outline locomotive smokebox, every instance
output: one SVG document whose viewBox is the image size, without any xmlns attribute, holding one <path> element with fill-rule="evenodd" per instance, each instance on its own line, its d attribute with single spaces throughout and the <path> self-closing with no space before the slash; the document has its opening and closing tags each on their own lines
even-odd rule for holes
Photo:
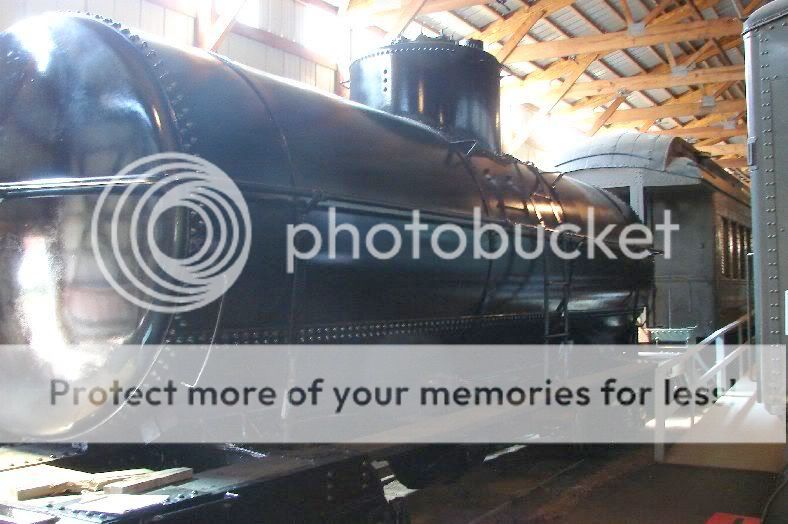
<svg viewBox="0 0 788 524">
<path fill-rule="evenodd" d="M 414 119 L 435 128 L 453 140 L 476 140 L 480 146 L 496 152 L 500 152 L 500 65 L 496 59 L 481 48 L 481 42 L 475 40 L 455 41 L 441 37 L 435 38 L 421 36 L 412 41 L 403 38 L 377 50 L 353 62 L 350 69 L 351 79 L 351 100 L 397 115 Z"/>
</svg>

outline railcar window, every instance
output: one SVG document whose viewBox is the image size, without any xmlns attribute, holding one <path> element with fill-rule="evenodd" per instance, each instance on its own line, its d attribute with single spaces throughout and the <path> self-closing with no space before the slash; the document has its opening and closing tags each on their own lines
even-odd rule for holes
<svg viewBox="0 0 788 524">
<path fill-rule="evenodd" d="M 747 270 L 746 270 L 748 262 L 747 255 L 750 251 L 751 247 L 751 230 L 746 226 L 741 226 L 741 234 L 740 239 L 741 239 L 740 262 L 740 279 L 747 279 Z"/>
<path fill-rule="evenodd" d="M 720 232 L 721 232 L 720 239 L 720 272 L 723 277 L 731 278 L 730 265 L 730 253 L 729 248 L 730 244 L 729 239 L 729 222 L 726 218 L 722 218 Z"/>
<path fill-rule="evenodd" d="M 729 248 L 730 252 L 731 268 L 731 278 L 739 278 L 739 232 L 737 223 L 733 221 L 729 221 L 730 229 L 730 233 L 729 238 L 730 244 Z"/>
<path fill-rule="evenodd" d="M 720 275 L 724 278 L 744 280 L 747 275 L 747 255 L 750 251 L 751 247 L 751 229 L 744 225 L 724 217 L 720 217 L 720 226 L 718 229 L 718 242 L 720 257 Z"/>
</svg>

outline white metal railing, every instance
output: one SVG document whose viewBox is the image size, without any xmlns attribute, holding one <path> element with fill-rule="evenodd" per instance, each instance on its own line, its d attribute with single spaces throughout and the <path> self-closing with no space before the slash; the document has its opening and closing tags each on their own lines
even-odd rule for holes
<svg viewBox="0 0 788 524">
<path fill-rule="evenodd" d="M 749 369 L 752 363 L 751 346 L 745 345 L 749 340 L 752 311 L 731 323 L 719 329 L 685 352 L 659 363 L 655 371 L 654 382 L 654 426 L 655 460 L 659 462 L 664 461 L 665 449 L 665 440 L 668 419 L 683 407 L 675 403 L 668 406 L 665 401 L 666 380 L 684 377 L 690 390 L 695 391 L 700 387 L 706 387 L 714 382 L 719 393 L 728 390 L 728 367 L 738 361 L 740 378 Z M 726 354 L 725 336 L 737 332 L 735 349 Z M 704 350 L 708 350 L 714 345 L 714 362 L 708 365 L 702 358 Z M 696 415 L 694 402 L 690 402 L 690 427 L 694 427 Z"/>
</svg>

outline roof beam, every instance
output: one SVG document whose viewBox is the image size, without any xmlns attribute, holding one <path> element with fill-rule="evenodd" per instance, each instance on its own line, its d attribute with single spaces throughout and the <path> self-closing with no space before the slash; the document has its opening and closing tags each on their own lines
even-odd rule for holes
<svg viewBox="0 0 788 524">
<path fill-rule="evenodd" d="M 399 36 L 414 19 L 424 6 L 427 0 L 410 0 L 398 13 L 395 20 L 390 27 L 387 33 L 387 39 L 391 40 Z"/>
<path fill-rule="evenodd" d="M 744 168 L 748 167 L 748 160 L 745 158 L 734 158 L 730 159 L 713 159 L 717 164 L 724 168 L 733 169 L 740 168 Z"/>
<path fill-rule="evenodd" d="M 605 125 L 608 121 L 616 112 L 618 108 L 627 98 L 623 96 L 619 96 L 609 104 L 603 113 L 599 115 L 587 134 L 589 136 L 594 136 L 598 132 L 601 127 Z"/>
<path fill-rule="evenodd" d="M 748 17 L 758 8 L 764 3 L 764 0 L 751 0 L 751 2 L 744 8 L 743 13 L 744 17 Z"/>
<path fill-rule="evenodd" d="M 589 27 L 597 33 L 602 34 L 604 33 L 603 29 L 593 20 L 586 15 L 583 11 L 574 5 L 568 8 Z M 648 70 L 636 59 L 634 55 L 627 50 L 623 50 L 622 53 L 642 74 Z M 609 66 L 604 58 L 600 58 L 597 62 L 616 76 L 627 76 L 621 74 L 614 70 Z M 640 92 L 638 93 L 651 103 L 657 105 L 656 101 L 649 93 Z M 674 95 L 666 89 L 665 92 L 670 98 L 674 98 Z M 627 101 L 622 105 L 629 105 Z M 643 25 L 647 25 L 645 22 Z"/>
<path fill-rule="evenodd" d="M 235 2 L 229 10 L 214 21 L 214 15 L 215 7 L 214 0 L 199 0 L 196 11 L 195 28 L 195 42 L 198 47 L 208 50 L 217 50 L 228 33 L 233 28 L 237 16 L 244 4 L 244 0 L 235 0 Z"/>
<path fill-rule="evenodd" d="M 682 55 L 677 58 L 677 66 L 688 68 L 695 63 L 705 61 L 719 53 L 714 44 L 708 43 L 691 55 Z M 596 107 L 605 104 L 611 97 L 611 95 L 603 95 L 576 102 L 572 110 L 578 110 Z M 730 49 L 735 48 L 742 43 L 740 37 L 728 37 L 721 40 L 721 47 L 724 49 Z M 661 73 L 670 73 L 672 69 L 666 64 L 661 64 L 649 71 L 650 74 Z M 676 101 L 682 101 L 680 96 Z"/>
<path fill-rule="evenodd" d="M 578 64 L 585 63 L 589 65 L 596 60 L 616 76 L 621 76 L 606 64 L 597 53 L 578 55 L 575 60 L 565 59 L 554 61 L 546 70 L 531 73 L 524 81 L 520 82 L 520 86 L 527 86 L 529 82 L 538 81 L 547 81 L 559 78 L 565 79 L 560 87 L 551 91 L 546 97 L 546 106 L 552 110 L 563 98 L 581 75 L 577 75 L 576 69 Z M 592 20 L 573 5 L 568 7 L 591 28 L 599 34 L 603 34 L 602 29 Z M 625 56 L 628 56 L 635 66 L 645 71 L 639 63 L 628 52 L 624 51 Z M 567 35 L 561 29 L 553 24 L 560 33 Z M 646 98 L 654 102 L 646 93 L 641 93 Z M 601 105 L 613 97 L 608 97 L 597 106 Z"/>
<path fill-rule="evenodd" d="M 534 12 L 529 14 L 524 20 L 516 29 L 500 50 L 495 53 L 495 55 L 499 62 L 504 64 L 514 50 L 535 24 L 544 16 L 545 12 L 541 10 L 537 10 Z"/>
<path fill-rule="evenodd" d="M 469 37 L 481 40 L 487 44 L 498 42 L 509 35 L 513 35 L 510 41 L 515 38 L 518 33 L 523 33 L 514 43 L 512 47 L 516 47 L 528 31 L 523 31 L 523 27 L 531 28 L 538 20 L 572 4 L 575 0 L 541 0 L 530 6 L 526 5 L 517 10 L 510 16 L 495 21 Z"/>
<path fill-rule="evenodd" d="M 718 101 L 712 106 L 705 105 L 701 102 L 679 103 L 669 104 L 653 107 L 623 110 L 617 112 L 609 118 L 608 123 L 616 123 L 629 122 L 643 120 L 657 120 L 663 118 L 686 117 L 701 115 L 733 113 L 738 113 L 746 109 L 746 104 L 745 100 L 732 100 L 728 101 Z"/>
<path fill-rule="evenodd" d="M 742 23 L 737 19 L 718 19 L 667 25 L 656 25 L 646 28 L 642 33 L 634 35 L 628 31 L 541 42 L 517 47 L 509 57 L 509 62 L 517 62 L 569 56 L 576 54 L 578 50 L 588 53 L 594 52 L 605 53 L 622 49 L 685 41 L 690 34 L 693 39 L 700 39 L 736 35 L 742 32 Z"/>
<path fill-rule="evenodd" d="M 563 83 L 557 88 L 550 91 L 544 98 L 545 103 L 541 105 L 541 114 L 549 114 L 563 98 L 575 85 L 577 80 L 591 64 L 595 60 L 599 58 L 599 54 L 585 54 L 577 57 L 574 68 L 569 74 L 565 75 Z"/>
<path fill-rule="evenodd" d="M 665 9 L 674 3 L 674 0 L 660 0 L 657 4 L 641 21 L 645 25 L 649 24 L 662 14 Z"/>
<path fill-rule="evenodd" d="M 698 150 L 709 154 L 713 156 L 732 155 L 746 156 L 746 143 L 735 143 L 733 144 L 722 144 L 702 146 L 694 146 Z"/>
<path fill-rule="evenodd" d="M 621 0 L 621 4 L 624 15 L 627 25 L 631 25 L 635 22 L 629 5 L 627 0 Z"/>
<path fill-rule="evenodd" d="M 721 0 L 697 0 L 694 5 L 694 7 L 686 4 L 681 5 L 670 11 L 660 16 L 655 20 L 653 25 L 672 24 L 680 22 L 685 19 L 690 18 L 695 14 L 695 8 L 702 10 L 712 7 L 719 3 Z M 693 35 L 685 35 L 692 37 Z"/>
<path fill-rule="evenodd" d="M 687 128 L 674 128 L 666 130 L 648 131 L 648 133 L 669 135 L 673 136 L 701 138 L 708 139 L 712 138 L 721 139 L 737 136 L 747 136 L 747 126 L 739 126 L 731 129 L 721 127 Z"/>
<path fill-rule="evenodd" d="M 722 83 L 705 85 L 703 89 L 689 91 L 681 95 L 675 100 L 662 105 L 664 106 L 681 103 L 701 102 L 704 96 L 710 96 L 716 99 L 724 93 L 734 82 L 724 82 Z M 641 131 L 646 131 L 656 122 L 653 120 L 645 120 L 634 124 L 632 123 L 624 124 L 625 127 L 635 127 Z"/>
<path fill-rule="evenodd" d="M 347 8 L 344 12 L 349 16 L 363 18 L 376 15 L 391 15 L 403 10 L 409 3 L 407 0 L 350 0 Z M 431 13 L 452 10 L 489 3 L 484 0 L 427 0 L 424 5 L 421 11 L 423 13 Z"/>
<path fill-rule="evenodd" d="M 744 65 L 735 65 L 719 67 L 698 69 L 684 74 L 646 74 L 610 80 L 603 80 L 584 82 L 576 85 L 569 91 L 569 95 L 576 97 L 596 96 L 600 95 L 615 94 L 622 90 L 634 91 L 639 90 L 714 83 L 744 80 Z"/>
</svg>

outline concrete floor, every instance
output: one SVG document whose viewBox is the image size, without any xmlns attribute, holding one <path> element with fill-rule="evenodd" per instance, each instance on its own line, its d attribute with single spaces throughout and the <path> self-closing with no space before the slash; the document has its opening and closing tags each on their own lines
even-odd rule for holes
<svg viewBox="0 0 788 524">
<path fill-rule="evenodd" d="M 568 448 L 531 446 L 487 462 L 471 471 L 454 483 L 411 492 L 395 482 L 387 485 L 387 495 L 404 505 L 414 524 L 441 523 L 553 522 L 568 523 L 647 523 L 704 524 L 717 512 L 758 517 L 778 480 L 774 473 L 652 463 L 653 449 L 649 446 L 622 447 L 585 457 L 573 455 Z"/>
</svg>

